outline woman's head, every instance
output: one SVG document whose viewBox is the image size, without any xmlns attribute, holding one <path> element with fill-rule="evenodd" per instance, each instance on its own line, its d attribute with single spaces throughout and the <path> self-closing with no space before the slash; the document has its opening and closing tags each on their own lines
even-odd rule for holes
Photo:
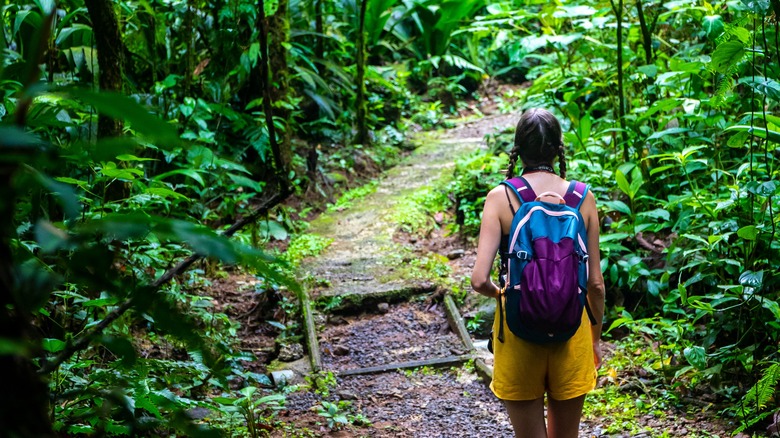
<svg viewBox="0 0 780 438">
<path fill-rule="evenodd" d="M 562 138 L 562 132 L 560 124 L 555 116 L 547 110 L 535 108 L 527 110 L 523 113 L 517 125 L 515 134 L 514 145 L 510 153 L 510 160 L 508 174 L 508 178 L 513 177 L 516 163 L 519 157 L 524 166 L 532 167 L 542 165 L 551 165 L 557 156 L 559 160 L 559 173 L 564 179 L 566 168 Z"/>
</svg>

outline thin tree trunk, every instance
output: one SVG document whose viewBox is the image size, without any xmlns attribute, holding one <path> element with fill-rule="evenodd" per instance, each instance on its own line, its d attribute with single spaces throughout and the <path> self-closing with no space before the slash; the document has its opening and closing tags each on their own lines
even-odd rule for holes
<svg viewBox="0 0 780 438">
<path fill-rule="evenodd" d="M 653 61 L 652 50 L 652 38 L 650 30 L 648 27 L 645 16 L 642 4 L 642 0 L 636 0 L 635 2 L 636 4 L 639 22 L 643 40 L 643 45 L 645 53 L 645 61 L 647 65 L 651 65 Z"/>
<path fill-rule="evenodd" d="M 356 99 L 357 113 L 357 134 L 355 139 L 355 143 L 360 144 L 366 144 L 368 141 L 368 128 L 367 130 L 365 95 L 366 93 L 365 86 L 365 17 L 367 8 L 368 0 L 361 0 L 360 6 L 357 42 L 357 58 L 356 75 L 357 95 Z"/>
<path fill-rule="evenodd" d="M 276 12 L 271 16 L 267 18 L 267 31 L 268 41 L 267 45 L 268 65 L 273 76 L 267 75 L 262 76 L 266 81 L 265 91 L 270 92 L 271 102 L 279 102 L 288 98 L 291 93 L 289 86 L 289 69 L 287 61 L 287 50 L 284 46 L 289 39 L 288 0 L 279 0 Z M 289 166 L 292 158 L 290 124 L 292 112 L 284 107 L 274 106 L 274 117 L 283 122 L 283 129 L 277 131 L 279 151 L 285 169 L 285 178 L 287 174 L 286 170 Z"/>
<path fill-rule="evenodd" d="M 276 132 L 276 128 L 274 121 L 275 109 L 273 105 L 274 100 L 273 80 L 271 72 L 271 65 L 270 50 L 268 38 L 269 26 L 266 19 L 264 5 L 264 0 L 258 0 L 258 7 L 259 15 L 257 25 L 258 25 L 260 49 L 260 74 L 262 82 L 263 98 L 263 106 L 270 144 L 275 164 L 274 173 L 274 180 L 278 182 L 282 188 L 289 188 L 290 184 L 288 180 L 287 163 L 283 149 Z"/>
<path fill-rule="evenodd" d="M 617 71 L 618 93 L 618 118 L 621 129 L 623 144 L 623 157 L 625 161 L 629 161 L 629 144 L 625 116 L 624 78 L 623 69 L 623 31 L 622 27 L 623 11 L 623 0 L 619 0 L 616 7 L 614 0 L 610 0 L 612 7 L 617 19 Z"/>
<path fill-rule="evenodd" d="M 113 3 L 109 0 L 84 0 L 89 13 L 98 51 L 99 79 L 99 86 L 101 90 L 106 91 L 121 92 L 123 88 L 123 73 L 124 61 L 123 56 L 124 50 L 116 14 L 113 7 Z M 123 127 L 122 121 L 101 114 L 98 119 L 98 138 L 115 137 L 121 135 Z"/>
<path fill-rule="evenodd" d="M 324 58 L 324 37 L 323 12 L 323 0 L 315 0 L 315 24 L 316 40 L 315 57 L 318 61 L 318 65 L 322 66 L 321 62 Z M 322 75 L 323 71 L 322 71 L 317 72 Z"/>
</svg>

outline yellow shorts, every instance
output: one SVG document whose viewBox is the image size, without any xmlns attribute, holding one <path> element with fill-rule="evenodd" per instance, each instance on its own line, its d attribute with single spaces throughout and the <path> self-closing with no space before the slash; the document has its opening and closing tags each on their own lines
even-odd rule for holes
<svg viewBox="0 0 780 438">
<path fill-rule="evenodd" d="M 493 326 L 494 337 L 493 341 L 494 361 L 493 379 L 490 388 L 499 399 L 513 401 L 532 400 L 540 398 L 546 393 L 555 400 L 567 400 L 581 396 L 595 388 L 597 376 L 594 361 L 590 323 L 587 314 L 583 312 L 582 322 L 579 329 L 571 339 L 563 343 L 541 345 L 525 341 L 514 335 L 504 323 L 504 343 L 499 342 L 497 338 L 499 319 L 497 308 Z"/>
</svg>

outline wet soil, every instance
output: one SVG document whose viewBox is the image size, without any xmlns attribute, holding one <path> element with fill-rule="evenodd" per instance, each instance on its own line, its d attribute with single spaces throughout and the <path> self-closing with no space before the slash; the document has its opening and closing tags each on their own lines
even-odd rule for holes
<svg viewBox="0 0 780 438">
<path fill-rule="evenodd" d="M 461 341 L 450 329 L 441 305 L 434 303 L 416 302 L 387 306 L 385 313 L 369 313 L 353 316 L 331 318 L 330 323 L 320 334 L 320 348 L 325 370 L 342 371 L 405 362 L 447 357 L 466 353 Z"/>
</svg>

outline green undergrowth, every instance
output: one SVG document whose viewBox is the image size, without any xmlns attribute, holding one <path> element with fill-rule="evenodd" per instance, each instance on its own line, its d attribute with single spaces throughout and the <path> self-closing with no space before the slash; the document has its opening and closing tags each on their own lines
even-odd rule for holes
<svg viewBox="0 0 780 438">
<path fill-rule="evenodd" d="M 693 389 L 690 381 L 683 378 L 674 379 L 672 370 L 679 368 L 669 356 L 665 356 L 658 346 L 643 336 L 631 335 L 614 342 L 609 350 L 604 349 L 605 359 L 599 371 L 599 387 L 587 394 L 582 417 L 586 421 L 599 424 L 605 434 L 628 434 L 632 436 L 645 433 L 655 437 L 674 436 L 659 428 L 669 427 L 678 424 L 680 416 L 692 416 L 702 414 L 714 420 L 718 415 L 718 409 L 712 403 L 694 407 L 685 403 L 684 394 L 690 394 Z M 697 430 L 695 424 L 688 424 L 688 437 L 716 437 L 712 433 L 702 430 Z M 603 421 L 607 417 L 611 421 Z M 642 419 L 648 422 L 643 424 Z"/>
<path fill-rule="evenodd" d="M 425 187 L 416 191 L 409 196 L 401 199 L 396 205 L 390 217 L 390 221 L 398 226 L 399 230 L 417 237 L 425 237 L 438 227 L 449 228 L 449 225 L 440 222 L 444 220 L 446 212 L 451 209 L 452 202 L 442 190 L 432 187 Z M 442 218 L 439 223 L 436 219 L 436 214 L 441 214 Z"/>
<path fill-rule="evenodd" d="M 282 258 L 288 262 L 292 267 L 296 268 L 304 258 L 317 256 L 323 252 L 333 241 L 333 239 L 313 234 L 301 234 L 293 237 L 287 249 Z"/>
<path fill-rule="evenodd" d="M 368 195 L 375 192 L 378 185 L 378 180 L 372 180 L 365 184 L 349 190 L 343 193 L 334 204 L 330 204 L 326 210 L 330 213 L 340 211 L 353 206 L 355 201 L 358 201 L 364 198 Z"/>
</svg>

